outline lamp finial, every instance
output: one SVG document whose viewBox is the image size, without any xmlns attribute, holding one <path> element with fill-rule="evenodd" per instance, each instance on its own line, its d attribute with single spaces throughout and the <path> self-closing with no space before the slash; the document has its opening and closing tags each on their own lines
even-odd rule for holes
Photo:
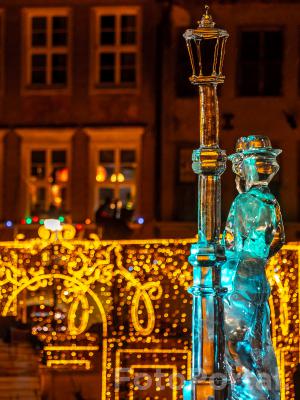
<svg viewBox="0 0 300 400">
<path fill-rule="evenodd" d="M 215 26 L 215 22 L 213 21 L 212 17 L 209 13 L 209 6 L 207 5 L 205 5 L 205 14 L 203 14 L 201 21 L 198 22 L 199 26 L 199 28 L 208 27 L 214 28 L 213 27 Z"/>
</svg>

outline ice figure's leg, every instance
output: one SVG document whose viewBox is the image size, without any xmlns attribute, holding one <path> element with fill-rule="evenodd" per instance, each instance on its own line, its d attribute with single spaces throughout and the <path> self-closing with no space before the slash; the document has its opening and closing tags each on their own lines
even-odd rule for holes
<svg viewBox="0 0 300 400">
<path fill-rule="evenodd" d="M 235 384 L 232 389 L 232 399 L 235 400 L 239 399 L 240 400 L 271 400 L 270 396 L 261 385 L 261 379 L 252 371 L 247 370 L 249 369 L 244 368 L 243 372 L 240 376 L 240 378 L 236 380 Z"/>
<path fill-rule="evenodd" d="M 257 323 L 256 319 L 258 316 L 258 310 L 257 306 L 247 300 L 243 299 L 242 296 L 235 296 L 235 301 L 232 297 L 225 302 L 225 317 L 226 352 L 226 360 L 230 370 L 229 375 L 232 388 L 232 399 L 262 400 L 270 400 L 269 393 L 266 389 L 263 383 L 261 373 L 261 364 L 260 360 L 261 356 L 261 346 L 256 344 L 259 357 L 256 357 L 252 341 L 253 337 L 252 330 Z"/>
<path fill-rule="evenodd" d="M 277 362 L 275 354 L 271 337 L 270 328 L 270 313 L 269 306 L 266 302 L 264 305 L 263 326 L 265 329 L 262 331 L 264 332 L 263 339 L 263 352 L 264 356 L 262 360 L 262 369 L 265 379 L 265 385 L 267 385 L 269 392 L 270 400 L 280 400 L 280 384 L 278 370 Z"/>
<path fill-rule="evenodd" d="M 276 359 L 273 348 L 270 332 L 270 321 L 269 306 L 266 302 L 256 306 L 254 322 L 249 332 L 248 339 L 247 341 L 240 342 L 238 352 L 242 360 L 247 360 L 242 364 L 247 367 L 251 366 L 248 371 L 254 374 L 251 385 L 253 394 L 259 399 L 278 400 L 280 399 L 280 393 L 278 373 Z"/>
</svg>

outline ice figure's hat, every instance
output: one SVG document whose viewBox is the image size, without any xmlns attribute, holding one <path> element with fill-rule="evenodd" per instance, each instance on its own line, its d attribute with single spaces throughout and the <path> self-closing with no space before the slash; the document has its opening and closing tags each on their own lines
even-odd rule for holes
<svg viewBox="0 0 300 400">
<path fill-rule="evenodd" d="M 233 162 L 236 158 L 240 158 L 244 156 L 253 155 L 263 155 L 269 157 L 275 157 L 283 151 L 279 149 L 273 149 L 270 140 L 267 136 L 259 135 L 252 135 L 239 138 L 236 145 L 236 152 L 228 157 Z"/>
</svg>

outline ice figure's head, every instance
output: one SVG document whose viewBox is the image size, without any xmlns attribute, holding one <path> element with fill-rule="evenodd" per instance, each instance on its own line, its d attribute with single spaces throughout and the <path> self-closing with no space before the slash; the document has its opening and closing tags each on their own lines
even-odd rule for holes
<svg viewBox="0 0 300 400">
<path fill-rule="evenodd" d="M 257 184 L 263 184 L 267 185 L 278 171 L 279 167 L 276 158 L 282 151 L 278 149 L 273 149 L 270 140 L 267 136 L 255 136 L 253 135 L 239 138 L 236 145 L 236 152 L 228 157 L 233 162 L 233 171 L 238 176 L 238 180 L 244 181 L 245 183 L 246 190 Z"/>
</svg>

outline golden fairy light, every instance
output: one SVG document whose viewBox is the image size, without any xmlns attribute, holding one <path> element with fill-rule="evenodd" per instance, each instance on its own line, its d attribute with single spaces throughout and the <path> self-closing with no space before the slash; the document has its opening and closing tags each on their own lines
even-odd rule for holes
<svg viewBox="0 0 300 400">
<path fill-rule="evenodd" d="M 78 369 L 91 370 L 100 362 L 102 399 L 119 399 L 136 396 L 133 377 L 135 373 L 146 371 L 152 375 L 156 368 L 166 374 L 165 392 L 150 388 L 149 397 L 154 400 L 169 396 L 173 400 L 182 398 L 181 390 L 171 390 L 168 380 L 174 380 L 180 373 L 186 380 L 191 378 L 191 323 L 189 314 L 191 300 L 186 291 L 192 282 L 191 267 L 187 261 L 190 245 L 195 240 L 162 240 L 100 241 L 95 234 L 91 240 L 75 240 L 75 227 L 64 225 L 61 231 L 52 232 L 43 226 L 39 231 L 39 238 L 32 240 L 20 240 L 0 243 L 0 311 L 2 316 L 14 316 L 27 320 L 31 326 L 32 332 L 43 344 L 40 361 L 48 368 Z M 270 305 L 272 316 L 273 339 L 280 368 L 283 400 L 293 399 L 293 372 L 299 361 L 300 350 L 299 343 L 299 296 L 300 280 L 298 267 L 300 248 L 297 244 L 289 244 L 269 263 L 268 277 L 273 289 Z M 120 375 L 122 368 L 128 367 L 129 386 L 124 385 Z"/>
</svg>

